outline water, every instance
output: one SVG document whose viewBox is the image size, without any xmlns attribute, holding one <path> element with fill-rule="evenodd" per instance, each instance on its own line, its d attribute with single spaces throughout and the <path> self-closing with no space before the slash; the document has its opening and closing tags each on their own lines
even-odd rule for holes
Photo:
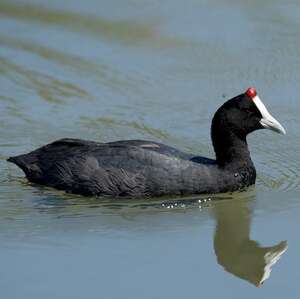
<svg viewBox="0 0 300 299">
<path fill-rule="evenodd" d="M 190 298 L 202 296 L 232 298 L 295 298 L 299 294 L 297 261 L 300 248 L 297 231 L 299 225 L 300 163 L 298 84 L 300 77 L 300 41 L 299 18 L 300 6 L 297 1 L 204 1 L 119 1 L 63 1 L 51 0 L 4 1 L 0 0 L 0 165 L 1 169 L 0 218 L 1 295 L 5 298 L 148 298 Z M 255 86 L 270 111 L 287 129 L 288 135 L 283 137 L 270 132 L 258 132 L 249 137 L 252 156 L 258 171 L 257 185 L 246 192 L 228 195 L 181 199 L 165 198 L 147 202 L 88 199 L 28 184 L 21 171 L 4 160 L 10 155 L 19 154 L 61 137 L 74 137 L 104 141 L 137 138 L 154 140 L 206 156 L 213 156 L 209 133 L 211 117 L 216 109 L 228 98 L 241 92 L 251 85 Z"/>
</svg>

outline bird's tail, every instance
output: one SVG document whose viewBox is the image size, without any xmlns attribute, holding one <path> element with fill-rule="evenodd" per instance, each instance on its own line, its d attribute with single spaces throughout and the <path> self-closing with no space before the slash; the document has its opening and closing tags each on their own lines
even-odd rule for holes
<svg viewBox="0 0 300 299">
<path fill-rule="evenodd" d="M 22 169 L 25 173 L 26 175 L 28 172 L 28 168 L 29 162 L 27 158 L 27 155 L 21 155 L 17 156 L 9 157 L 7 160 L 8 162 L 16 164 L 16 165 Z"/>
</svg>

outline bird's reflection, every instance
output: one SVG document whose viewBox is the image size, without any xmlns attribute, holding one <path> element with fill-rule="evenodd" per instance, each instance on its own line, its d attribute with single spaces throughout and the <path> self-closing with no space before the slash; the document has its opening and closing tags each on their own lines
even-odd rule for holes
<svg viewBox="0 0 300 299">
<path fill-rule="evenodd" d="M 56 215 L 60 218 L 74 216 L 85 217 L 85 224 L 89 225 L 88 216 L 96 216 L 97 222 L 99 226 L 112 225 L 104 215 L 119 215 L 126 220 L 130 219 L 130 223 L 136 227 L 136 223 L 133 220 L 142 213 L 153 213 L 160 217 L 156 218 L 156 226 L 161 218 L 164 226 L 166 214 L 156 212 L 167 209 L 171 216 L 173 213 L 194 212 L 195 203 L 198 207 L 200 201 L 205 206 L 210 206 L 216 220 L 216 225 L 214 237 L 214 250 L 217 258 L 217 262 L 228 272 L 257 286 L 261 286 L 265 280 L 269 278 L 271 271 L 271 267 L 279 260 L 281 256 L 287 249 L 287 242 L 283 241 L 273 246 L 267 247 L 260 246 L 258 242 L 250 239 L 251 219 L 252 213 L 251 204 L 253 204 L 253 195 L 252 193 L 241 193 L 237 194 L 233 197 L 223 197 L 219 196 L 213 200 L 194 198 L 179 200 L 151 201 L 139 203 L 130 200 L 119 202 L 101 199 L 77 197 L 65 195 L 48 194 L 42 187 L 39 191 L 39 196 L 35 208 L 44 213 L 51 213 Z M 81 228 L 84 222 L 79 222 Z M 190 205 L 191 209 L 187 209 Z M 98 216 L 100 212 L 101 217 Z"/>
<path fill-rule="evenodd" d="M 216 220 L 216 225 L 214 239 L 214 248 L 218 263 L 228 272 L 257 286 L 261 286 L 265 280 L 269 278 L 271 271 L 271 267 L 278 261 L 281 256 L 287 249 L 287 242 L 283 241 L 273 246 L 267 247 L 260 246 L 258 242 L 250 239 L 251 214 L 251 210 L 248 202 L 238 199 L 239 200 L 218 201 L 213 207 Z"/>
</svg>

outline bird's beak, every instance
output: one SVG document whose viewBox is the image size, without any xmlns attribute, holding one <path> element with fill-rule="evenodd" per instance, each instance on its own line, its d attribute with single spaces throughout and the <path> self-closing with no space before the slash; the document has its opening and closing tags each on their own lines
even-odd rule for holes
<svg viewBox="0 0 300 299">
<path fill-rule="evenodd" d="M 270 117 L 263 117 L 260 121 L 260 123 L 264 128 L 269 129 L 278 133 L 285 135 L 286 133 L 286 132 L 282 125 L 274 118 L 270 115 L 268 116 Z"/>
<path fill-rule="evenodd" d="M 253 101 L 256 105 L 260 112 L 262 116 L 262 120 L 261 118 L 260 123 L 261 124 L 263 128 L 269 129 L 278 133 L 285 135 L 286 133 L 285 129 L 283 127 L 268 111 L 263 103 L 258 96 L 253 97 Z"/>
</svg>

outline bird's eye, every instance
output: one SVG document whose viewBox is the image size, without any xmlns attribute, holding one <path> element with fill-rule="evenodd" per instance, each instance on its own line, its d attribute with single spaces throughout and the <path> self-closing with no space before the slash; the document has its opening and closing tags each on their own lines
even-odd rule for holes
<svg viewBox="0 0 300 299">
<path fill-rule="evenodd" d="M 245 112 L 248 114 L 253 114 L 253 111 L 249 109 L 244 109 L 244 113 Z"/>
</svg>

